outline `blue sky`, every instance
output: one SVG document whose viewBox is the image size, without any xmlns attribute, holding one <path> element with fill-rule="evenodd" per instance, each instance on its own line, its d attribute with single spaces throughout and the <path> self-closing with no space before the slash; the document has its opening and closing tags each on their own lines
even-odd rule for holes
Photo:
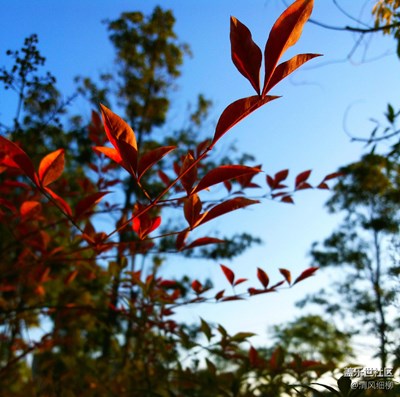
<svg viewBox="0 0 400 397">
<path fill-rule="evenodd" d="M 272 94 L 284 96 L 259 110 L 232 130 L 219 142 L 222 148 L 234 139 L 243 151 L 254 154 L 266 172 L 271 174 L 286 168 L 290 169 L 292 178 L 301 171 L 313 169 L 311 180 L 315 184 L 342 165 L 358 159 L 363 150 L 361 144 L 351 143 L 344 131 L 344 126 L 355 134 L 367 136 L 373 127 L 370 118 L 380 118 L 388 103 L 396 105 L 399 89 L 399 62 L 395 55 L 395 42 L 376 34 L 368 38 L 368 46 L 362 45 L 351 60 L 346 59 L 356 38 L 353 34 L 327 30 L 308 23 L 300 41 L 284 58 L 303 52 L 321 53 L 325 55 L 312 61 L 291 77 L 274 88 Z M 189 101 L 194 101 L 198 93 L 203 93 L 214 102 L 213 121 L 231 101 L 253 94 L 250 84 L 237 71 L 230 60 L 229 19 L 231 14 L 249 27 L 256 42 L 263 49 L 270 28 L 284 8 L 281 0 L 204 0 L 198 1 L 166 0 L 158 2 L 151 0 L 17 0 L 11 1 L 3 0 L 0 18 L 0 64 L 5 63 L 5 50 L 19 48 L 25 37 L 32 33 L 38 33 L 40 50 L 47 58 L 46 68 L 57 77 L 59 88 L 67 96 L 74 91 L 73 78 L 77 75 L 96 77 L 100 72 L 112 72 L 113 52 L 102 20 L 117 18 L 121 12 L 138 10 L 148 14 L 159 2 L 165 8 L 171 8 L 177 20 L 176 30 L 180 39 L 190 45 L 194 56 L 186 61 L 176 90 L 172 95 L 174 105 L 171 114 L 171 121 L 177 120 Z M 309 266 L 308 252 L 312 243 L 328 236 L 339 219 L 328 214 L 322 206 L 330 194 L 324 191 L 301 192 L 295 197 L 296 205 L 268 202 L 214 222 L 213 227 L 224 230 L 247 230 L 263 238 L 265 244 L 226 264 L 242 277 L 249 277 L 256 285 L 255 272 L 257 267 L 263 267 L 274 281 L 279 278 L 278 267 L 285 267 L 297 274 Z M 289 320 L 301 314 L 292 304 L 308 292 L 330 282 L 327 276 L 320 274 L 288 291 L 257 297 L 245 302 L 193 307 L 182 311 L 184 318 L 195 320 L 200 316 L 221 323 L 232 331 L 252 331 L 261 335 L 253 341 L 257 344 L 267 343 L 266 329 L 273 324 Z M 196 278 L 211 277 L 220 288 L 228 287 L 217 265 L 173 260 L 166 267 L 170 274 L 188 273 Z M 313 18 L 324 23 L 339 26 L 351 24 L 328 0 L 316 0 Z M 370 20 L 370 6 L 363 0 L 341 1 L 351 14 Z M 12 100 L 0 92 L 0 121 L 12 118 Z M 89 116 L 89 109 L 79 102 L 74 109 Z M 206 134 L 212 136 L 212 128 Z"/>
</svg>

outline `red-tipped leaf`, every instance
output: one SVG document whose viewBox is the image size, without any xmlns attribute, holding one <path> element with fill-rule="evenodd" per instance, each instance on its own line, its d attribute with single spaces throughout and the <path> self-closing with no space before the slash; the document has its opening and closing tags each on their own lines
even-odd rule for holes
<svg viewBox="0 0 400 397">
<path fill-rule="evenodd" d="M 234 17 L 231 17 L 230 22 L 230 33 L 231 51 L 232 61 L 242 75 L 248 79 L 255 90 L 260 95 L 260 81 L 259 77 L 262 60 L 262 53 L 259 47 L 254 42 L 250 31 L 247 27 Z"/>
</svg>

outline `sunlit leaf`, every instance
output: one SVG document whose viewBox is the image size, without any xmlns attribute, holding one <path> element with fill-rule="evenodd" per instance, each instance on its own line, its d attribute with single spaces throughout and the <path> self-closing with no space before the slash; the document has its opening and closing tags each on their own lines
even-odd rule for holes
<svg viewBox="0 0 400 397">
<path fill-rule="evenodd" d="M 41 210 L 42 206 L 40 202 L 36 201 L 27 201 L 23 202 L 20 208 L 20 214 L 21 216 L 24 220 L 35 216 L 41 212 Z"/>
<path fill-rule="evenodd" d="M 322 55 L 320 54 L 299 54 L 287 61 L 282 63 L 276 67 L 266 88 L 266 92 L 268 92 L 277 84 L 305 63 L 314 58 Z"/>
<path fill-rule="evenodd" d="M 108 139 L 114 147 L 119 153 L 126 167 L 131 174 L 136 174 L 137 168 L 137 163 L 138 151 L 136 139 L 134 132 L 130 126 L 120 117 L 103 105 L 100 105 L 105 129 Z"/>
<path fill-rule="evenodd" d="M 63 171 L 64 167 L 64 149 L 59 149 L 47 155 L 41 160 L 38 173 L 40 181 L 43 186 L 47 186 L 56 180 L 60 177 Z"/>
<path fill-rule="evenodd" d="M 313 0 L 297 0 L 285 10 L 275 23 L 271 30 L 266 44 L 264 53 L 265 65 L 265 79 L 262 94 L 264 96 L 266 95 L 269 83 L 280 58 L 286 50 L 297 42 L 301 35 L 304 25 L 309 18 L 313 8 Z"/>
</svg>

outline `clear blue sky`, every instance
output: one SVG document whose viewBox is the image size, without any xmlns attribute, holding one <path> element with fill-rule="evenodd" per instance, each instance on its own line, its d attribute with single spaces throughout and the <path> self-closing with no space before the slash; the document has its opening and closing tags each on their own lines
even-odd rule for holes
<svg viewBox="0 0 400 397">
<path fill-rule="evenodd" d="M 300 42 L 287 55 L 303 52 L 323 53 L 324 57 L 313 60 L 292 77 L 274 88 L 273 93 L 284 97 L 260 109 L 228 134 L 221 142 L 222 147 L 235 139 L 242 150 L 254 154 L 266 172 L 272 174 L 284 168 L 290 168 L 292 178 L 301 171 L 313 169 L 311 181 L 317 183 L 327 174 L 333 172 L 340 166 L 358 159 L 362 151 L 361 145 L 350 142 L 343 129 L 344 115 L 350 107 L 345 126 L 355 133 L 367 135 L 373 126 L 369 118 L 379 118 L 389 102 L 396 104 L 399 91 L 399 62 L 395 55 L 395 44 L 391 39 L 373 35 L 367 47 L 361 46 L 351 61 L 345 59 L 355 44 L 353 34 L 326 30 L 308 23 Z M 5 63 L 5 50 L 19 48 L 25 37 L 32 33 L 39 34 L 40 49 L 47 59 L 46 68 L 56 75 L 61 91 L 67 96 L 74 91 L 73 78 L 77 75 L 96 77 L 98 73 L 112 71 L 113 52 L 102 20 L 117 18 L 121 12 L 137 10 L 149 13 L 158 2 L 151 0 L 1 0 L 0 27 L 0 64 Z M 181 40 L 190 44 L 194 57 L 185 63 L 178 90 L 173 94 L 174 104 L 171 114 L 171 121 L 201 92 L 214 102 L 214 121 L 228 103 L 253 93 L 250 85 L 236 70 L 230 60 L 229 17 L 234 15 L 251 29 L 254 40 L 263 48 L 271 25 L 284 9 L 282 0 L 204 0 L 200 1 L 165 0 L 160 2 L 162 6 L 173 10 L 177 20 L 176 29 Z M 307 254 L 313 241 L 324 239 L 336 225 L 338 219 L 327 214 L 323 204 L 330 194 L 323 191 L 308 191 L 296 195 L 296 206 L 268 202 L 214 222 L 212 226 L 223 229 L 228 224 L 230 230 L 248 230 L 262 237 L 266 244 L 226 264 L 239 275 L 255 280 L 255 269 L 262 266 L 274 281 L 279 278 L 278 267 L 285 267 L 297 274 L 310 265 Z M 260 335 L 254 342 L 261 344 L 267 341 L 266 330 L 272 324 L 292 319 L 300 313 L 292 305 L 305 294 L 329 282 L 329 278 L 321 274 L 288 291 L 258 297 L 245 302 L 190 308 L 181 315 L 194 320 L 200 315 L 207 319 L 218 321 L 232 331 L 253 331 Z M 210 277 L 222 288 L 229 287 L 221 276 L 218 264 L 190 263 L 175 260 L 168 265 L 168 272 L 174 274 L 184 272 L 200 279 Z M 337 11 L 329 0 L 317 0 L 312 18 L 328 24 L 340 26 L 352 23 Z M 350 13 L 368 20 L 370 8 L 364 0 L 342 1 Z M 12 117 L 10 97 L 0 93 L 0 120 Z M 83 106 L 79 111 L 88 112 Z"/>
</svg>

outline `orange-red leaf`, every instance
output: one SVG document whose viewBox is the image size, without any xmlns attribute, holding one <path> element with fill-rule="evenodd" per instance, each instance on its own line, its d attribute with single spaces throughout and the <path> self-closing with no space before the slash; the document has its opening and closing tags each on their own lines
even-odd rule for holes
<svg viewBox="0 0 400 397">
<path fill-rule="evenodd" d="M 294 204 L 294 202 L 293 198 L 289 195 L 286 195 L 281 198 L 281 202 L 292 204 Z"/>
<path fill-rule="evenodd" d="M 257 200 L 248 199 L 243 197 L 238 197 L 231 199 L 217 205 L 209 210 L 201 220 L 198 225 L 203 224 L 215 218 L 232 211 L 249 206 L 250 205 L 259 203 L 259 201 Z"/>
<path fill-rule="evenodd" d="M 23 202 L 20 208 L 20 214 L 23 220 L 24 219 L 31 218 L 40 213 L 42 207 L 40 202 L 36 201 L 26 201 L 24 202 Z"/>
<path fill-rule="evenodd" d="M 259 280 L 265 289 L 268 287 L 269 282 L 269 278 L 265 271 L 260 268 L 257 268 L 257 276 Z"/>
<path fill-rule="evenodd" d="M 253 42 L 251 33 L 247 27 L 234 17 L 231 17 L 230 22 L 230 30 L 231 52 L 232 60 L 235 65 L 241 74 L 249 80 L 251 84 L 258 94 L 260 94 L 260 83 L 259 78 L 262 59 L 262 53 L 259 47 Z"/>
<path fill-rule="evenodd" d="M 290 271 L 286 269 L 280 268 L 279 270 L 281 274 L 282 274 L 289 285 L 291 284 L 291 275 Z"/>
<path fill-rule="evenodd" d="M 53 191 L 49 188 L 45 187 L 44 189 L 53 199 L 61 208 L 68 216 L 72 216 L 72 211 L 70 207 L 66 201 L 59 196 Z"/>
<path fill-rule="evenodd" d="M 264 96 L 266 95 L 270 80 L 281 57 L 286 50 L 297 42 L 301 35 L 304 25 L 310 16 L 313 8 L 313 0 L 297 0 L 285 10 L 275 23 L 270 33 L 266 44 L 264 53 L 265 61 L 265 79 L 262 94 Z"/>
<path fill-rule="evenodd" d="M 99 146 L 95 146 L 97 147 L 93 147 L 93 150 L 98 153 L 101 153 L 108 157 L 120 165 L 124 167 L 125 167 L 124 163 L 118 151 L 115 149 L 107 147 Z"/>
<path fill-rule="evenodd" d="M 120 117 L 103 105 L 100 105 L 105 130 L 108 138 L 111 143 L 119 153 L 125 164 L 126 169 L 134 175 L 137 170 L 137 163 L 138 151 L 136 139 L 134 132 L 130 126 Z"/>
<path fill-rule="evenodd" d="M 310 60 L 316 57 L 321 56 L 321 54 L 299 54 L 287 61 L 282 63 L 276 67 L 266 88 L 266 92 L 268 92 L 277 84 L 305 63 Z"/>
<path fill-rule="evenodd" d="M 220 266 L 225 276 L 229 282 L 233 287 L 234 283 L 235 276 L 233 271 L 227 267 L 221 264 Z"/>
<path fill-rule="evenodd" d="M 160 147 L 150 151 L 145 154 L 140 158 L 138 166 L 138 180 L 142 177 L 144 173 L 156 163 L 161 160 L 164 156 L 172 151 L 177 147 L 175 146 L 166 146 L 164 147 Z"/>
<path fill-rule="evenodd" d="M 22 171 L 35 183 L 37 183 L 37 180 L 35 172 L 33 163 L 29 157 L 19 146 L 5 138 L 0 135 L 0 147 L 5 154 L 9 157 L 13 166 L 20 169 Z"/>
<path fill-rule="evenodd" d="M 212 143 L 214 144 L 230 129 L 250 114 L 265 104 L 280 97 L 276 96 L 265 96 L 263 99 L 258 96 L 252 96 L 250 97 L 242 98 L 230 104 L 222 113 L 218 121 Z"/>
<path fill-rule="evenodd" d="M 39 167 L 38 176 L 39 174 L 39 179 L 43 187 L 46 187 L 60 177 L 63 171 L 64 167 L 64 149 L 59 149 L 45 156 L 41 161 Z"/>
<path fill-rule="evenodd" d="M 77 219 L 80 217 L 94 206 L 99 203 L 104 196 L 110 192 L 105 191 L 107 192 L 98 192 L 91 194 L 88 196 L 80 200 L 77 204 L 75 210 L 75 218 Z"/>
<path fill-rule="evenodd" d="M 211 170 L 201 179 L 199 183 L 194 190 L 193 193 L 196 193 L 209 187 L 216 184 L 246 175 L 253 175 L 262 171 L 258 168 L 254 167 L 250 167 L 242 165 L 224 165 L 218 167 Z"/>
<path fill-rule="evenodd" d="M 310 267 L 302 272 L 296 279 L 293 284 L 293 285 L 313 275 L 319 268 L 320 267 Z"/>
<path fill-rule="evenodd" d="M 197 280 L 194 280 L 191 285 L 192 289 L 198 294 L 200 294 L 202 292 L 203 288 L 202 284 Z"/>
</svg>

